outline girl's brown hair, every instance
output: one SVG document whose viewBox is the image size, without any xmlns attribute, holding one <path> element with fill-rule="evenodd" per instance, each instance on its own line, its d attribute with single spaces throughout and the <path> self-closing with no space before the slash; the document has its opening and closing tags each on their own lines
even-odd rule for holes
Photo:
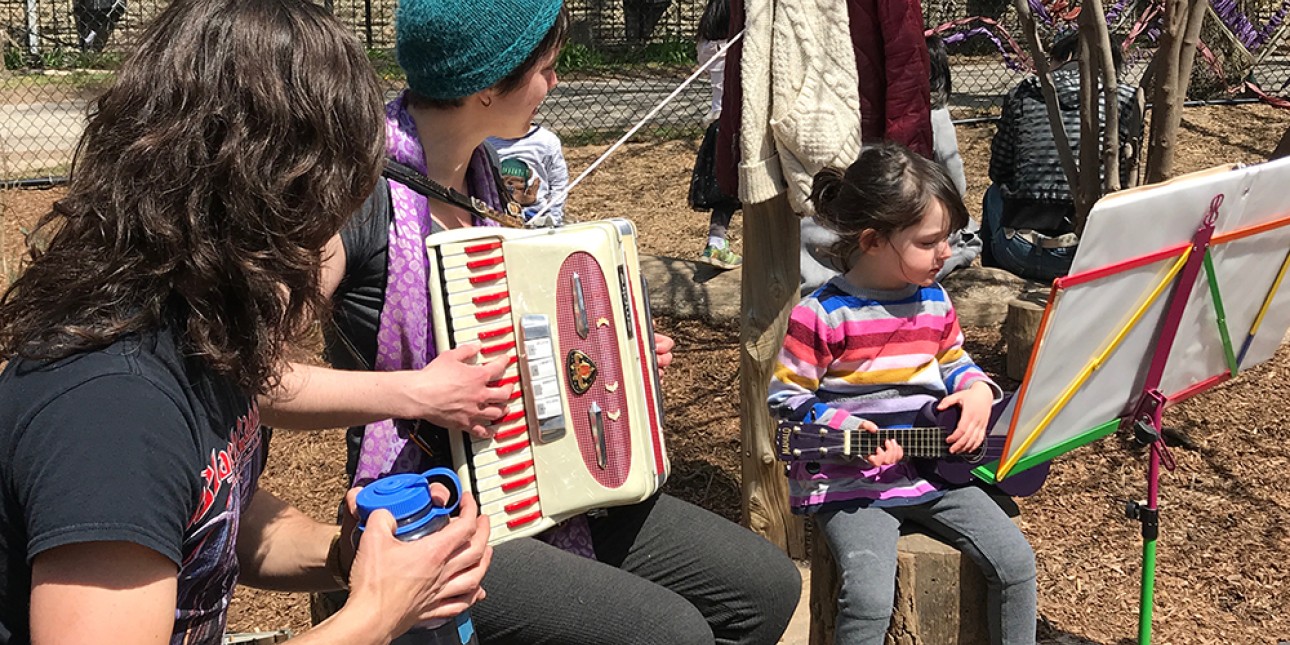
<svg viewBox="0 0 1290 645">
<path fill-rule="evenodd" d="M 849 270 L 851 257 L 858 250 L 862 232 L 871 229 L 884 238 L 918 223 L 933 200 L 939 201 L 949 217 L 951 231 L 962 229 L 970 221 L 967 209 L 952 181 L 940 165 L 913 152 L 899 144 L 885 142 L 866 146 L 857 160 L 844 171 L 834 168 L 825 168 L 815 175 L 809 200 L 815 208 L 817 222 L 840 237 L 830 250 L 842 270 Z"/>
<path fill-rule="evenodd" d="M 324 10 L 304 0 L 176 0 L 154 21 L 110 88 L 92 104 L 88 124 L 79 144 L 68 193 L 39 223 L 36 230 L 49 231 L 47 246 L 29 245 L 29 266 L 0 299 L 0 352 L 4 357 L 57 358 L 110 344 L 124 335 L 176 321 L 185 352 L 198 357 L 254 395 L 274 386 L 285 348 L 303 339 L 314 311 L 323 305 L 319 285 L 322 248 L 375 186 L 384 152 L 381 92 L 366 56 L 354 38 Z"/>
</svg>

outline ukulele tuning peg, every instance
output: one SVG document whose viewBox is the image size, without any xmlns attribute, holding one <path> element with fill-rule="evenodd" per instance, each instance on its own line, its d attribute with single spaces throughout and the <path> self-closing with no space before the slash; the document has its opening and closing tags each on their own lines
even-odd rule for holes
<svg viewBox="0 0 1290 645">
<path fill-rule="evenodd" d="M 802 454 L 800 449 L 794 449 L 793 448 L 792 453 L 794 457 L 801 457 L 801 453 Z"/>
</svg>

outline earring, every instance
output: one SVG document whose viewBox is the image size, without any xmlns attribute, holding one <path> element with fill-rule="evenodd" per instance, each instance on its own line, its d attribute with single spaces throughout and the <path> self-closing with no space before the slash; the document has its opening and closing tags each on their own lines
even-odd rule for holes
<svg viewBox="0 0 1290 645">
<path fill-rule="evenodd" d="M 491 106 L 493 100 L 491 96 L 481 96 L 480 101 L 483 106 L 487 108 Z"/>
</svg>

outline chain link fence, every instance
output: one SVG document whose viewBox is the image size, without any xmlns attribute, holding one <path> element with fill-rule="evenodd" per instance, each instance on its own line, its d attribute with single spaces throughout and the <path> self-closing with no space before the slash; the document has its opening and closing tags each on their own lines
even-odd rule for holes
<svg viewBox="0 0 1290 645">
<path fill-rule="evenodd" d="M 0 71 L 0 179 L 10 184 L 66 174 L 89 100 L 109 82 L 115 69 L 149 20 L 164 6 L 164 0 L 0 0 L 0 46 L 5 64 Z M 695 35 L 705 0 L 566 0 L 574 20 L 571 38 L 559 61 L 561 82 L 543 106 L 539 119 L 571 145 L 611 139 L 624 133 L 677 87 L 695 68 Z M 925 24 L 946 39 L 953 75 L 952 111 L 957 119 L 995 116 L 1005 94 L 1025 75 L 1027 56 L 1017 49 L 1021 36 L 1010 0 L 924 0 Z M 1212 0 L 1190 94 L 1193 99 L 1224 99 L 1242 94 L 1246 81 L 1275 96 L 1290 96 L 1290 67 L 1284 21 L 1290 0 Z M 395 0 L 321 0 L 370 49 L 372 61 L 394 93 L 402 82 L 393 56 Z M 1121 0 L 1106 7 L 1112 33 L 1128 41 L 1124 82 L 1138 83 L 1158 36 L 1159 0 Z M 655 137 L 698 136 L 712 95 L 706 76 L 701 76 L 655 115 L 641 135 Z M 1048 13 L 1042 0 L 1031 0 L 1042 37 L 1048 40 L 1071 24 L 1065 18 Z"/>
</svg>

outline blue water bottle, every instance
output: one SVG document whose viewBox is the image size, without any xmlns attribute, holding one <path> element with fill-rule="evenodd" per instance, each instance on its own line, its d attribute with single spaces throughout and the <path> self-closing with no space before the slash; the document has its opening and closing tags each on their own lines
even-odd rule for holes
<svg viewBox="0 0 1290 645">
<path fill-rule="evenodd" d="M 436 468 L 420 474 L 413 473 L 392 475 L 375 481 L 358 492 L 359 529 L 363 530 L 371 513 L 378 509 L 385 509 L 393 515 L 397 523 L 395 536 L 402 541 L 412 541 L 440 530 L 449 523 L 450 514 L 457 509 L 462 493 L 460 481 L 455 473 L 447 468 Z M 465 611 L 453 619 L 418 624 L 402 636 L 393 641 L 391 645 L 479 645 L 469 611 Z M 430 494 L 430 483 L 440 483 L 450 490 L 450 498 L 445 506 L 438 506 Z"/>
</svg>

